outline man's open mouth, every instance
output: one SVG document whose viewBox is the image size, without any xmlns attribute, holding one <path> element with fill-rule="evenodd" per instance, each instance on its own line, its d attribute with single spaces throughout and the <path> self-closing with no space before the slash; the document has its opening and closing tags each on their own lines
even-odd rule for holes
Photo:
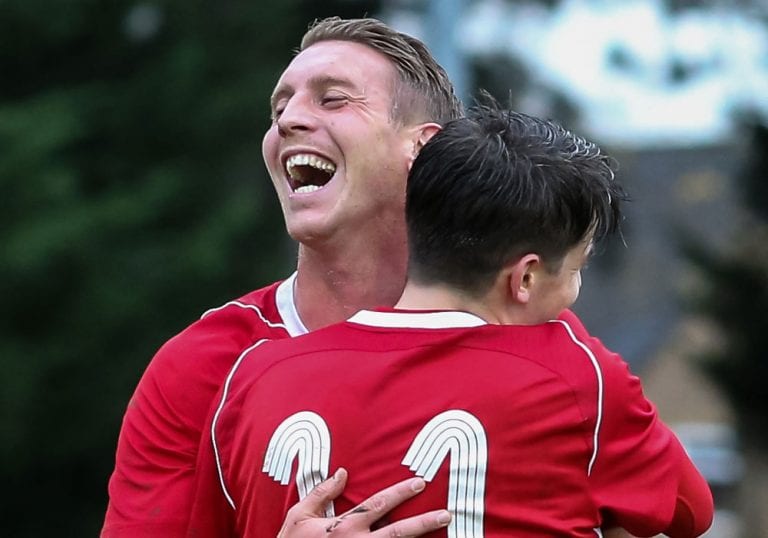
<svg viewBox="0 0 768 538">
<path fill-rule="evenodd" d="M 288 177 L 288 181 L 291 188 L 295 193 L 309 193 L 320 189 L 329 182 L 335 172 L 336 168 L 335 164 L 322 158 L 312 154 L 297 154 L 291 156 L 287 159 L 285 164 Z"/>
</svg>

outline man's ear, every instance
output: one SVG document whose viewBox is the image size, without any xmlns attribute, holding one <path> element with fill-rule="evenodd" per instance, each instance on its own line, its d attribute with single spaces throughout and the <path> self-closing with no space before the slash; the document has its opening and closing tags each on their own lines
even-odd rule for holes
<svg viewBox="0 0 768 538">
<path fill-rule="evenodd" d="M 411 158 L 409 164 L 409 169 L 419 152 L 423 147 L 435 134 L 441 130 L 441 126 L 432 122 L 418 125 L 414 128 L 414 132 L 411 138 L 412 142 L 411 151 Z"/>
<path fill-rule="evenodd" d="M 534 254 L 526 254 L 520 258 L 510 266 L 509 277 L 509 291 L 513 301 L 520 304 L 526 304 L 531 300 L 533 289 L 536 283 L 538 271 L 542 268 L 540 256 Z"/>
</svg>

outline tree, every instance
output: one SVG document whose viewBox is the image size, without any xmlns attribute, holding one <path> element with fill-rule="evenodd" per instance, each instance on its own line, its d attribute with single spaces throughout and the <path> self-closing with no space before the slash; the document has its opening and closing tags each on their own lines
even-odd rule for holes
<svg viewBox="0 0 768 538">
<path fill-rule="evenodd" d="M 764 388 L 768 373 L 768 332 L 765 327 L 768 316 L 768 190 L 765 179 L 765 168 L 768 163 L 768 127 L 756 122 L 751 128 L 751 151 L 742 172 L 738 178 L 746 210 L 745 224 L 725 252 L 715 251 L 689 240 L 685 246 L 687 257 L 701 274 L 701 285 L 698 293 L 691 298 L 690 307 L 695 313 L 711 320 L 722 342 L 697 359 L 707 373 L 721 389 L 735 411 L 737 430 L 746 469 L 740 487 L 739 499 L 735 502 L 742 518 L 745 537 L 759 537 L 768 534 L 768 516 L 764 510 L 768 497 L 768 468 L 765 457 L 768 447 L 768 431 L 765 427 L 765 418 L 768 413 L 768 391 Z"/>
<path fill-rule="evenodd" d="M 768 413 L 768 393 L 763 385 L 768 373 L 768 334 L 765 323 L 768 318 L 768 191 L 765 180 L 765 168 L 768 164 L 768 128 L 756 122 L 751 128 L 752 138 L 749 157 L 738 180 L 743 192 L 743 199 L 747 212 L 745 229 L 731 241 L 730 248 L 725 252 L 714 252 L 699 244 L 687 243 L 686 250 L 689 258 L 702 274 L 703 282 L 699 294 L 692 298 L 691 307 L 712 320 L 722 333 L 724 346 L 711 350 L 702 360 L 702 365 L 715 382 L 720 385 L 736 411 L 741 435 L 745 442 L 759 446 L 763 450 L 768 450 L 768 432 L 764 427 L 765 417 Z"/>
<path fill-rule="evenodd" d="M 96 536 L 106 507 L 106 483 L 113 464 L 115 444 L 123 409 L 143 369 L 158 346 L 209 308 L 288 274 L 294 249 L 284 234 L 279 208 L 261 160 L 260 141 L 268 123 L 268 97 L 281 68 L 288 62 L 309 20 L 331 14 L 355 16 L 376 12 L 372 2 L 315 2 L 311 0 L 188 2 L 178 0 L 130 2 L 13 0 L 0 3 L 0 172 L 0 351 L 4 372 L 0 380 L 2 482 L 6 491 L 2 536 Z"/>
</svg>

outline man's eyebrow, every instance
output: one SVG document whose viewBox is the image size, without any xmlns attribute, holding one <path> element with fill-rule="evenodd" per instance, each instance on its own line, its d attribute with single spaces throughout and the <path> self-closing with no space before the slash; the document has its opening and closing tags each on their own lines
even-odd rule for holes
<svg viewBox="0 0 768 538">
<path fill-rule="evenodd" d="M 314 89 L 324 89 L 330 86 L 338 86 L 346 88 L 352 88 L 356 86 L 347 78 L 342 78 L 330 75 L 319 75 L 309 80 L 309 85 Z"/>
</svg>

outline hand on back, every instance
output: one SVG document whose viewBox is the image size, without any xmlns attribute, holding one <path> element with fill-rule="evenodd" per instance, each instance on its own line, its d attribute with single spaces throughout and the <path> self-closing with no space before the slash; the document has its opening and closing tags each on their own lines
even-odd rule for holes
<svg viewBox="0 0 768 538">
<path fill-rule="evenodd" d="M 395 522 L 375 530 L 371 530 L 372 525 L 395 507 L 423 490 L 426 483 L 420 478 L 412 478 L 397 483 L 371 496 L 355 508 L 334 518 L 323 517 L 324 509 L 326 505 L 340 495 L 346 484 L 348 474 L 345 469 L 339 469 L 332 477 L 318 485 L 301 501 L 290 509 L 280 532 L 277 538 L 311 538 L 315 537 L 352 538 L 367 536 L 383 538 L 394 537 L 406 538 L 419 536 L 446 526 L 450 521 L 450 513 L 446 510 L 437 510 Z"/>
</svg>

